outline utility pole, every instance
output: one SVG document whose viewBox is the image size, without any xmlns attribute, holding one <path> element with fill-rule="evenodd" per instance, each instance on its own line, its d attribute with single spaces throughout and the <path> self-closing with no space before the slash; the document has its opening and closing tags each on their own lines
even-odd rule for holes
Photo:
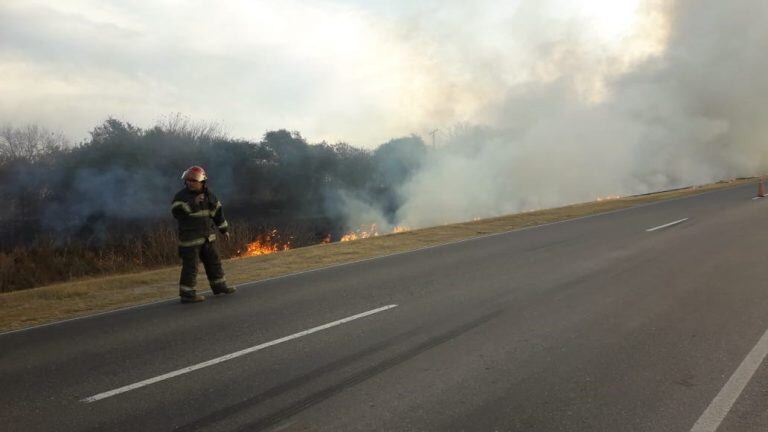
<svg viewBox="0 0 768 432">
<path fill-rule="evenodd" d="M 429 133 L 432 137 L 432 148 L 435 149 L 436 147 L 436 134 L 439 130 L 440 129 L 435 129 L 429 132 Z"/>
</svg>

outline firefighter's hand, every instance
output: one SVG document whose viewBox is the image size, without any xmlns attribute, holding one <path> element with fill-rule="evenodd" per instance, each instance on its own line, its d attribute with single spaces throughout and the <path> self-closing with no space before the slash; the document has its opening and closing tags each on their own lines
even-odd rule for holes
<svg viewBox="0 0 768 432">
<path fill-rule="evenodd" d="M 205 194 L 201 193 L 196 196 L 194 200 L 195 204 L 200 205 L 201 205 L 205 198 Z"/>
<path fill-rule="evenodd" d="M 223 233 L 222 234 L 222 235 L 226 241 L 229 241 L 231 236 L 229 232 L 225 232 Z"/>
</svg>

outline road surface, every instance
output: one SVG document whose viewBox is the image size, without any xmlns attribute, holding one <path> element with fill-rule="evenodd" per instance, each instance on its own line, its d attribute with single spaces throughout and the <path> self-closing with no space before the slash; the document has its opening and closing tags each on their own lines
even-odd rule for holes
<svg viewBox="0 0 768 432">
<path fill-rule="evenodd" d="M 580 219 L 506 233 L 241 286 L 236 295 L 212 298 L 201 304 L 184 305 L 171 301 L 0 335 L 0 431 L 174 430 L 249 431 L 400 431 L 767 431 L 768 423 L 768 367 L 763 360 L 768 349 L 768 199 L 753 200 L 754 184 Z"/>
</svg>

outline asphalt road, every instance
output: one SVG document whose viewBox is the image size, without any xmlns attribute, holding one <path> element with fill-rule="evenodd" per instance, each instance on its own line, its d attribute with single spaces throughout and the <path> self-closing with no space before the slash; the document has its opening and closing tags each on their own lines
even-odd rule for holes
<svg viewBox="0 0 768 432">
<path fill-rule="evenodd" d="M 768 199 L 753 200 L 754 184 L 576 220 L 455 243 L 241 286 L 237 294 L 191 305 L 168 302 L 0 335 L 0 431 L 176 430 L 311 431 L 381 430 L 482 431 L 688 431 L 695 430 L 768 431 L 768 367 L 763 361 L 761 339 L 768 328 Z M 677 221 L 673 226 L 647 231 Z"/>
</svg>

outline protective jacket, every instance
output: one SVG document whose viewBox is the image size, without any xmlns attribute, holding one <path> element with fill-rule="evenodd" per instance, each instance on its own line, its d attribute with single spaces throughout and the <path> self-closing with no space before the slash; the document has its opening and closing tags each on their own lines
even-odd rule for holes
<svg viewBox="0 0 768 432">
<path fill-rule="evenodd" d="M 215 228 L 224 234 L 228 228 L 228 223 L 224 217 L 221 203 L 215 195 L 206 187 L 200 192 L 194 192 L 185 187 L 176 194 L 172 203 L 172 214 L 178 220 L 179 236 L 179 246 L 183 247 L 198 246 L 203 244 L 207 241 L 212 241 L 216 239 Z M 200 194 L 205 195 L 199 205 L 195 199 Z"/>
</svg>

